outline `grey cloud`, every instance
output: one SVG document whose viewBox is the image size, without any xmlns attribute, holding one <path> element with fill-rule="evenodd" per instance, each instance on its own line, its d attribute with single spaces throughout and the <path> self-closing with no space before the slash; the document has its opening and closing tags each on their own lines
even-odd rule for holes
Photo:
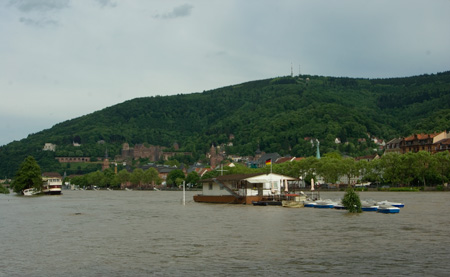
<svg viewBox="0 0 450 277">
<path fill-rule="evenodd" d="M 35 19 L 29 18 L 21 17 L 19 21 L 27 25 L 39 27 L 56 26 L 60 25 L 59 24 L 57 21 L 50 19 L 43 18 L 39 19 Z"/>
<path fill-rule="evenodd" d="M 153 17 L 155 18 L 170 19 L 175 18 L 188 16 L 190 15 L 193 8 L 193 6 L 189 4 L 183 4 L 183 5 L 173 8 L 173 10 L 171 12 L 163 14 L 158 14 Z"/>
<path fill-rule="evenodd" d="M 115 1 L 109 0 L 96 0 L 101 7 L 109 7 L 113 8 L 117 6 L 117 3 Z"/>
<path fill-rule="evenodd" d="M 69 7 L 69 0 L 9 0 L 9 6 L 12 7 L 17 8 L 20 12 L 25 13 L 30 16 L 22 17 L 18 20 L 24 24 L 29 26 L 40 27 L 58 26 L 59 22 L 51 17 L 53 17 L 56 15 L 52 12 L 56 12 Z"/>
<path fill-rule="evenodd" d="M 68 7 L 69 5 L 69 0 L 10 0 L 9 2 L 9 6 L 12 6 L 23 12 L 44 12 L 56 10 L 60 10 Z"/>
</svg>

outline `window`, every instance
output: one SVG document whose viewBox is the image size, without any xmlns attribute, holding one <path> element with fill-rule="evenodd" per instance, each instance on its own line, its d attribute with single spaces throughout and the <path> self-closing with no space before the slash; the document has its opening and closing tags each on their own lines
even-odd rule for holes
<svg viewBox="0 0 450 277">
<path fill-rule="evenodd" d="M 209 183 L 209 190 L 212 190 L 213 188 L 213 184 L 211 183 Z"/>
</svg>

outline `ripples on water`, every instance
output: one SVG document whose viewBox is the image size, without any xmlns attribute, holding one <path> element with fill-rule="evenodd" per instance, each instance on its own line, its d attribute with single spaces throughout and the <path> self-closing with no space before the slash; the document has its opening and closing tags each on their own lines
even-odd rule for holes
<svg viewBox="0 0 450 277">
<path fill-rule="evenodd" d="M 186 206 L 181 205 L 182 192 L 120 191 L 65 191 L 62 196 L 19 197 L 13 195 L 0 195 L 0 231 L 1 241 L 0 262 L 0 276 L 204 276 L 347 275 L 409 275 L 446 276 L 450 270 L 449 208 L 448 193 L 406 193 L 362 192 L 359 197 L 369 199 L 398 201 L 406 204 L 399 214 L 389 215 L 368 212 L 356 215 L 349 214 L 345 211 L 308 208 L 294 209 L 271 206 L 259 206 L 204 204 L 195 203 L 191 200 L 194 193 L 188 191 Z M 343 192 L 322 193 L 322 198 L 342 198 Z"/>
</svg>

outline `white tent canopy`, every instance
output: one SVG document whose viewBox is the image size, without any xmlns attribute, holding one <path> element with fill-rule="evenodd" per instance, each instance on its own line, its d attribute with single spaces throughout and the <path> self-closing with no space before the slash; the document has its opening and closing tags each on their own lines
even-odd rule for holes
<svg viewBox="0 0 450 277">
<path fill-rule="evenodd" d="M 291 177 L 277 174 L 271 173 L 267 174 L 264 174 L 244 179 L 245 180 L 250 183 L 269 183 L 273 181 L 284 182 L 284 180 L 296 180 L 296 178 Z"/>
<path fill-rule="evenodd" d="M 244 179 L 246 181 L 250 183 L 256 184 L 257 183 L 262 183 L 263 185 L 263 189 L 265 190 L 269 190 L 273 193 L 279 194 L 282 190 L 282 186 L 284 185 L 286 190 L 287 186 L 287 181 L 297 180 L 296 179 L 291 177 L 272 173 L 268 173 L 270 174 L 262 174 L 257 176 L 251 177 Z"/>
</svg>

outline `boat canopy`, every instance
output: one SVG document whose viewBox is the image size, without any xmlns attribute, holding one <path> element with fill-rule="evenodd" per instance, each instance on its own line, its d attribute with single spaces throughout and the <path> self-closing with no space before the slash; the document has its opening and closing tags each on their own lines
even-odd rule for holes
<svg viewBox="0 0 450 277">
<path fill-rule="evenodd" d="M 251 177 L 244 179 L 245 180 L 250 183 L 265 183 L 278 182 L 282 184 L 283 183 L 286 181 L 296 180 L 296 178 L 291 177 L 277 174 L 271 173 L 267 174 L 264 174 Z"/>
</svg>

